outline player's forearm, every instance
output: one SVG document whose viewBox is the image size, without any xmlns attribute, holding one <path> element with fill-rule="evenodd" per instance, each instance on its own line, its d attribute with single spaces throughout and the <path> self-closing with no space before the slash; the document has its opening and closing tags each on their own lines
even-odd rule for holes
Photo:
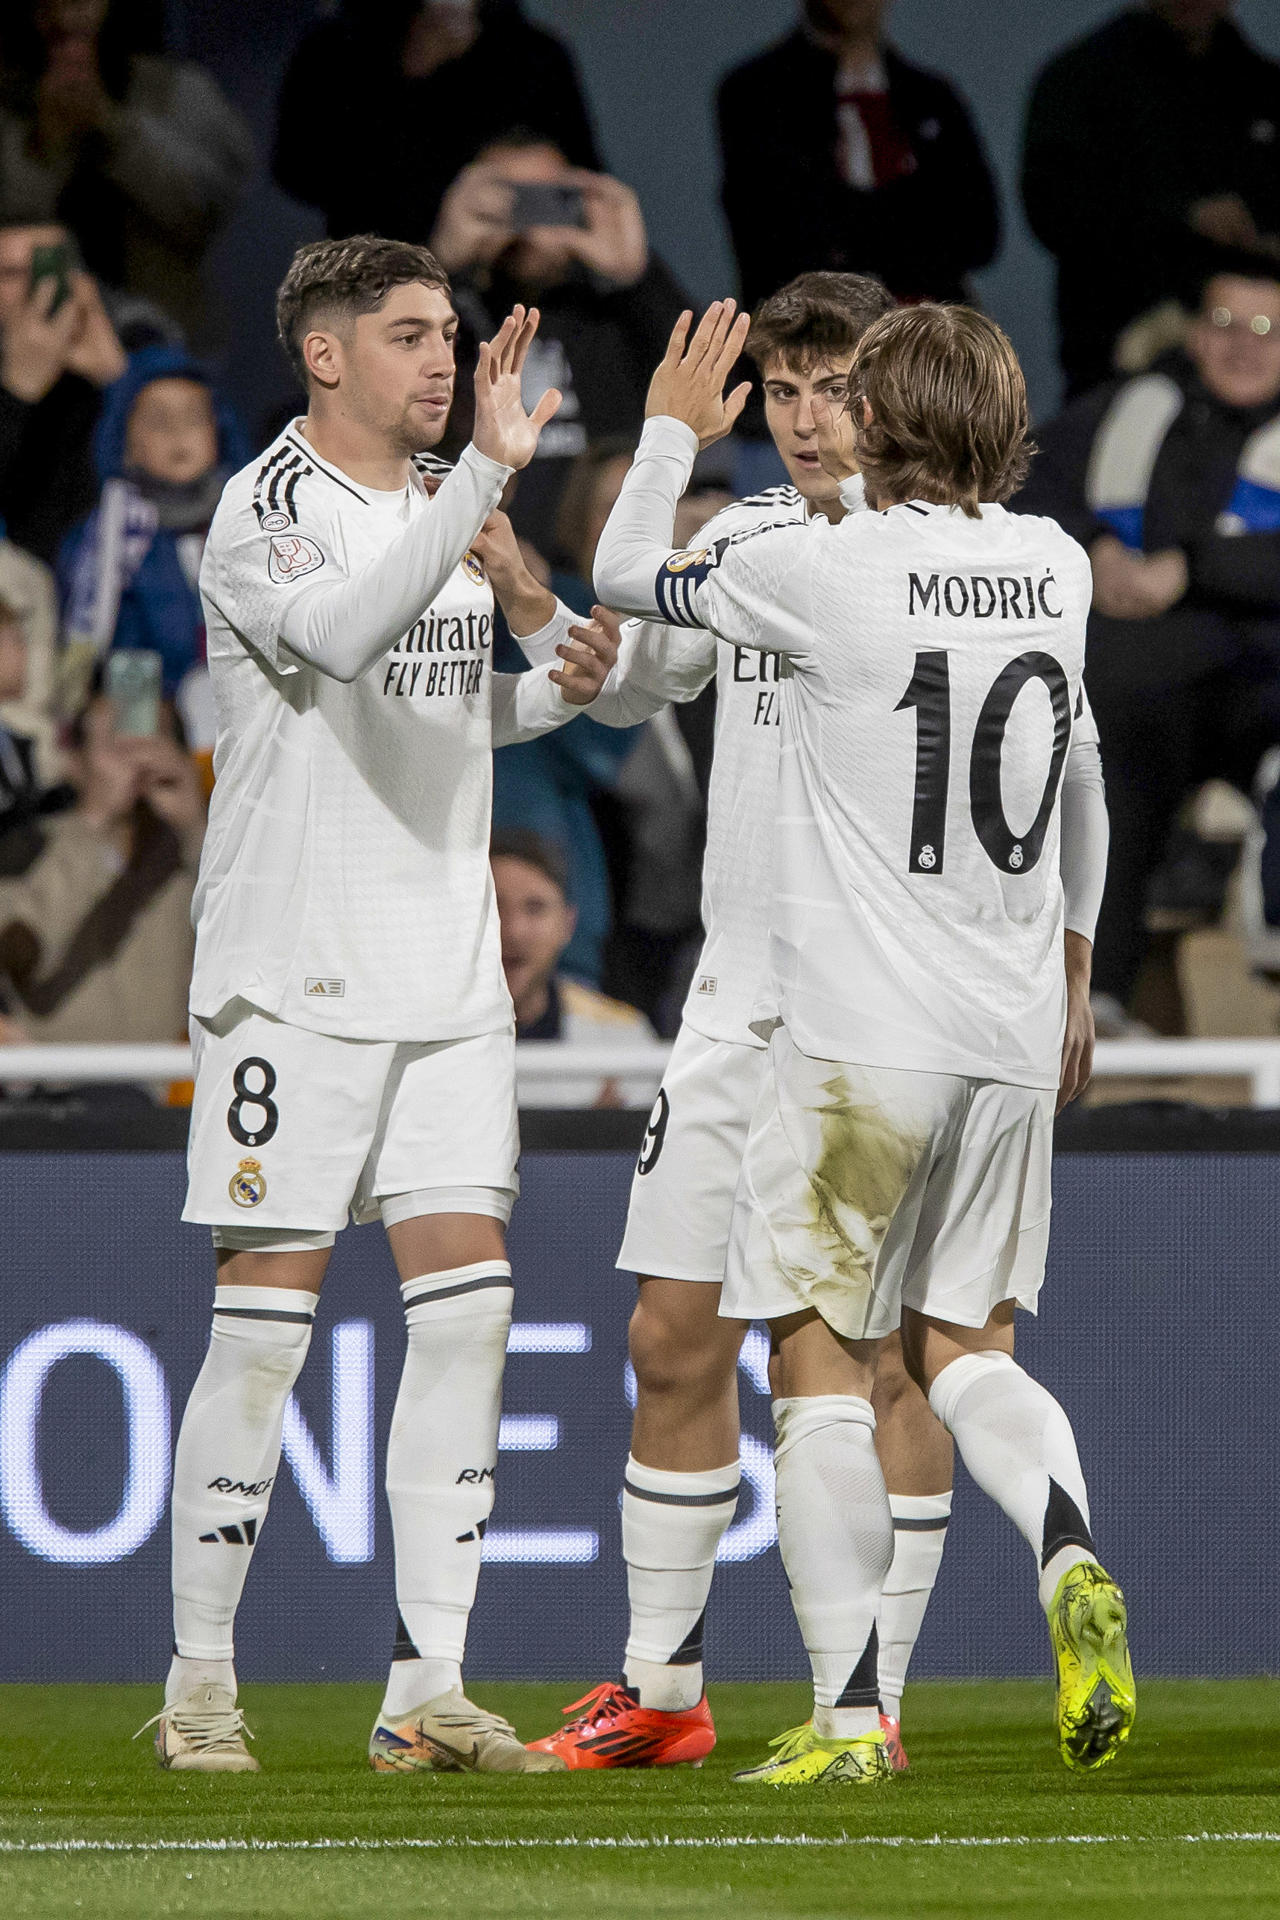
<svg viewBox="0 0 1280 1920">
<path fill-rule="evenodd" d="M 713 637 L 702 630 L 674 630 L 659 623 L 635 620 L 625 623 L 618 658 L 590 709 L 591 717 L 613 728 L 631 727 L 655 717 L 672 703 L 683 704 L 694 699 L 716 675 L 717 643 Z"/>
<path fill-rule="evenodd" d="M 564 701 L 556 683 L 549 679 L 550 665 L 536 667 L 525 673 L 512 675 L 495 673 L 492 680 L 492 740 L 495 748 L 535 739 L 555 730 L 580 713 L 592 711 Z"/>
<path fill-rule="evenodd" d="M 594 582 L 598 600 L 615 609 L 645 619 L 661 619 L 665 611 L 657 599 L 658 573 L 671 555 L 676 506 L 686 487 L 698 448 L 697 437 L 689 426 L 671 418 L 659 417 L 647 420 L 635 457 L 602 534 L 595 557 Z"/>
<path fill-rule="evenodd" d="M 555 650 L 568 640 L 570 625 L 584 624 L 583 618 L 548 592 L 546 596 L 549 606 L 544 608 L 542 622 L 519 631 L 512 624 L 512 631 L 523 654 L 531 667 L 563 665 Z M 511 625 L 511 615 L 505 601 L 498 597 Z"/>
<path fill-rule="evenodd" d="M 528 652 L 526 641 L 537 642 L 543 632 L 555 623 L 560 604 L 552 591 L 539 583 L 532 574 L 526 573 L 519 579 L 508 582 L 491 577 L 496 599 L 504 614 L 511 633 L 534 665 L 534 656 Z"/>
<path fill-rule="evenodd" d="M 1109 837 L 1109 825 L 1102 772 L 1097 746 L 1092 741 L 1075 741 L 1069 752 L 1062 786 L 1061 809 L 1060 869 L 1064 894 L 1064 918 L 1068 941 L 1082 941 L 1091 950 L 1105 884 Z"/>
<path fill-rule="evenodd" d="M 436 492 L 428 511 L 417 514 L 405 532 L 374 564 L 332 586 L 319 577 L 313 589 L 298 596 L 286 610 L 278 633 L 291 652 L 330 677 L 348 683 L 357 679 L 396 644 L 438 595 L 498 500 L 510 470 L 468 446 Z"/>
</svg>

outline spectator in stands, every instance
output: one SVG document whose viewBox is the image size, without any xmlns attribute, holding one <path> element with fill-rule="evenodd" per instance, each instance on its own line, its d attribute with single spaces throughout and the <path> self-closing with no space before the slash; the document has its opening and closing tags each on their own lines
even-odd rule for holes
<svg viewBox="0 0 1280 1920">
<path fill-rule="evenodd" d="M 468 369 L 474 362 L 474 340 L 489 336 L 514 301 L 535 302 L 543 316 L 523 371 L 525 405 L 552 386 L 564 395 L 556 417 L 544 431 L 535 458 L 521 475 L 510 512 L 516 528 L 556 566 L 566 558 L 556 547 L 558 505 L 573 461 L 600 436 L 640 433 L 648 381 L 686 299 L 667 268 L 651 252 L 637 196 L 617 179 L 575 168 L 564 150 L 540 134 L 518 128 L 490 141 L 452 183 L 442 203 L 429 245 L 451 277 L 463 336 L 450 436 L 460 446 L 469 434 L 471 403 Z M 582 224 L 520 227 L 519 188 L 557 189 L 574 197 Z"/>
<path fill-rule="evenodd" d="M 6 870 L 5 843 L 12 831 L 26 827 L 39 812 L 40 785 L 36 767 L 34 741 L 12 729 L 3 716 L 9 705 L 21 702 L 26 691 L 28 666 L 26 638 L 22 618 L 17 608 L 0 596 L 0 875 Z"/>
<path fill-rule="evenodd" d="M 491 861 L 501 929 L 503 966 L 515 1009 L 517 1040 L 628 1046 L 655 1036 L 641 1012 L 562 975 L 558 966 L 573 934 L 574 912 L 567 895 L 567 870 L 557 848 L 530 831 L 495 832 L 491 845 Z M 554 1104 L 590 1106 L 623 1105 L 624 1093 L 617 1080 L 568 1081 L 558 1089 Z"/>
<path fill-rule="evenodd" d="M 58 274 L 36 274 L 68 240 L 61 226 L 0 226 L 0 516 L 16 544 L 52 565 L 63 537 L 77 518 L 91 510 L 97 493 L 90 441 L 104 390 L 124 372 L 125 356 L 92 277 L 76 269 L 68 272 L 68 296 L 59 302 Z"/>
<path fill-rule="evenodd" d="M 496 828 L 528 828 L 555 847 L 566 866 L 568 895 L 573 907 L 573 928 L 561 963 L 565 971 L 581 981 L 599 984 L 611 918 L 610 883 L 605 851 L 593 809 L 593 800 L 614 788 L 621 767 L 634 749 L 641 729 L 612 729 L 585 715 L 572 725 L 542 738 L 501 748 L 494 753 L 493 821 Z M 560 599 L 589 619 L 593 603 L 589 564 L 584 577 L 551 572 L 535 551 L 530 557 Z M 505 516 L 496 515 L 497 534 L 485 533 L 479 543 L 492 579 L 516 539 Z M 520 671 L 528 663 L 501 621 L 495 643 L 495 670 Z M 592 556 L 604 519 L 599 520 L 591 546 Z"/>
<path fill-rule="evenodd" d="M 0 222 L 60 222 L 74 234 L 87 267 L 102 280 L 152 301 L 199 338 L 205 312 L 200 268 L 211 243 L 238 200 L 254 156 L 249 129 L 206 72 L 194 64 L 166 57 L 146 25 L 151 11 L 125 0 L 9 0 L 0 39 Z"/>
<path fill-rule="evenodd" d="M 204 808 L 197 774 L 190 758 L 170 735 L 128 739 L 116 733 L 110 702 L 100 697 L 92 703 L 74 730 L 70 767 L 77 797 L 74 809 L 45 821 L 39 855 L 19 877 L 0 879 L 0 977 L 15 1025 L 2 1037 L 35 1041 L 100 1042 L 173 1041 L 184 1034 L 193 943 L 189 909 L 204 831 Z"/>
<path fill-rule="evenodd" d="M 1116 338 L 1134 319 L 1172 299 L 1191 304 L 1205 275 L 1244 248 L 1275 264 L 1280 258 L 1280 66 L 1249 44 L 1229 18 L 1234 0 L 1146 0 L 1111 19 L 1051 61 L 1036 82 L 1027 113 L 1022 178 L 1024 204 L 1033 231 L 1056 260 L 1060 351 L 1070 396 L 1112 375 Z"/>
<path fill-rule="evenodd" d="M 204 675 L 204 620 L 196 584 L 205 536 L 228 475 L 248 459 L 248 448 L 234 415 L 215 399 L 206 371 L 181 349 L 154 345 L 131 356 L 127 370 L 106 395 L 93 442 L 102 492 L 96 509 L 68 537 L 59 560 L 67 644 L 95 663 L 113 648 L 148 649 L 161 656 L 165 697 L 177 698 L 185 716 L 189 675 Z"/>
<path fill-rule="evenodd" d="M 52 571 L 9 539 L 0 537 L 0 597 L 20 621 L 25 651 L 24 685 L 20 695 L 0 695 L 0 725 L 31 740 L 41 783 L 51 784 L 61 776 L 62 761 L 58 736 L 62 712 L 59 669 L 59 635 L 60 617 L 57 592 Z"/>
<path fill-rule="evenodd" d="M 1041 451 L 1016 507 L 1053 516 L 1089 550 L 1095 576 L 1086 680 L 1099 727 L 1112 828 L 1108 879 L 1096 936 L 1093 977 L 1103 1016 L 1112 1030 L 1133 990 L 1144 953 L 1146 893 L 1182 804 L 1193 789 L 1216 775 L 1249 792 L 1264 753 L 1280 742 L 1280 271 L 1263 274 L 1247 261 L 1240 271 L 1210 277 L 1186 344 L 1143 375 L 1103 386 L 1073 403 L 1039 434 Z"/>
<path fill-rule="evenodd" d="M 999 242 L 999 209 L 992 175 L 965 105 L 948 81 L 907 62 L 883 37 L 888 0 L 802 0 L 800 24 L 785 38 L 727 74 L 718 93 L 724 205 L 738 262 L 744 303 L 752 305 L 803 270 L 835 269 L 877 274 L 900 299 L 966 299 L 968 274 L 992 260 Z"/>
<path fill-rule="evenodd" d="M 415 242 L 429 239 L 446 189 L 458 171 L 497 135 L 518 123 L 551 142 L 573 166 L 594 169 L 600 163 L 572 57 L 554 36 L 526 21 L 517 0 L 344 0 L 337 17 L 311 27 L 292 59 L 281 92 L 272 170 L 281 186 L 297 199 L 320 208 L 332 237 L 370 229 Z"/>
</svg>

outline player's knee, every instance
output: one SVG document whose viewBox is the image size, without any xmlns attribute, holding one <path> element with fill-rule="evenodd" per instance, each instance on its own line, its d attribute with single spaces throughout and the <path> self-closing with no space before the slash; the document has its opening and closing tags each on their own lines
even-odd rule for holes
<svg viewBox="0 0 1280 1920">
<path fill-rule="evenodd" d="M 733 1380 L 741 1334 L 730 1323 L 717 1320 L 708 1325 L 703 1315 L 679 1316 L 656 1311 L 641 1300 L 632 1316 L 629 1333 L 630 1354 L 639 1389 L 650 1394 L 695 1394 L 705 1399 L 726 1390 Z"/>
</svg>

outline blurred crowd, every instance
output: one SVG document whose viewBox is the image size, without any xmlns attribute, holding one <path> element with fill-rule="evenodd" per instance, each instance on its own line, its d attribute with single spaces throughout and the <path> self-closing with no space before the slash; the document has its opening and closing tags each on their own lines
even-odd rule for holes
<svg viewBox="0 0 1280 1920">
<path fill-rule="evenodd" d="M 165 49 L 161 0 L 9 0 L 0 19 L 0 1040 L 173 1040 L 184 1032 L 190 897 L 210 781 L 213 728 L 196 580 L 204 536 L 225 479 L 286 418 L 240 423 L 218 388 L 244 318 L 207 264 L 262 145 L 207 71 Z M 1186 1030 L 1178 942 L 1230 913 L 1259 975 L 1280 976 L 1280 69 L 1237 29 L 1229 0 L 1136 0 L 1048 62 L 1026 102 L 1020 193 L 1029 225 L 1054 262 L 1064 410 L 1044 422 L 1022 509 L 1054 515 L 1090 551 L 1096 580 L 1087 683 L 1099 723 L 1112 823 L 1112 861 L 1094 962 L 1103 1031 Z M 468 438 L 473 349 L 516 300 L 535 301 L 544 317 L 525 375 L 527 405 L 553 385 L 565 398 L 508 507 L 531 567 L 575 608 L 590 608 L 593 551 L 638 437 L 648 376 L 688 295 L 652 246 L 637 194 L 606 172 L 572 51 L 507 0 L 349 0 L 302 35 L 282 85 L 269 158 L 277 182 L 337 235 L 369 229 L 429 244 L 450 274 L 461 325 L 452 447 Z M 721 78 L 716 98 L 723 208 L 747 304 L 811 268 L 877 273 L 898 300 L 967 300 L 1001 246 L 1002 207 L 978 125 L 952 82 L 905 59 L 891 41 L 890 0 L 800 0 L 791 31 Z M 590 721 L 496 755 L 494 869 L 519 1032 L 530 1040 L 672 1033 L 699 943 L 698 874 L 714 721 L 712 688 L 695 703 L 626 733 Z M 731 497 L 786 478 L 757 405 L 735 437 L 700 460 L 677 535 L 686 542 Z M 576 1091 L 604 1102 L 621 1096 L 608 1082 Z"/>
</svg>

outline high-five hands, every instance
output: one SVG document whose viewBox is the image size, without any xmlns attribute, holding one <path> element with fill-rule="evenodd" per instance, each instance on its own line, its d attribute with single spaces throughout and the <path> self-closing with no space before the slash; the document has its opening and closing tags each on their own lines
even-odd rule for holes
<svg viewBox="0 0 1280 1920">
<path fill-rule="evenodd" d="M 621 624 L 617 615 L 602 605 L 592 607 L 592 618 L 589 624 L 569 627 L 571 641 L 557 645 L 557 653 L 566 663 L 565 667 L 551 670 L 549 678 L 558 684 L 563 699 L 573 705 L 586 706 L 597 696 L 618 656 Z"/>
<path fill-rule="evenodd" d="M 735 316 L 736 302 L 727 300 L 712 303 L 690 338 L 691 312 L 684 311 L 673 328 L 667 351 L 652 377 L 646 402 L 645 417 L 671 416 L 683 421 L 694 430 L 703 449 L 729 434 L 736 422 L 750 393 L 750 382 L 742 382 L 726 397 L 724 385 L 743 349 L 750 324 L 749 314 Z"/>
<path fill-rule="evenodd" d="M 557 389 L 546 390 L 531 413 L 525 411 L 521 396 L 521 373 L 540 318 L 538 310 L 516 305 L 492 340 L 480 344 L 474 382 L 475 408 L 472 442 L 480 453 L 511 468 L 524 468 L 533 457 L 542 429 L 558 410 L 562 396 Z"/>
<path fill-rule="evenodd" d="M 834 403 L 830 396 L 819 394 L 810 403 L 815 429 L 815 448 L 824 471 L 838 481 L 847 478 L 860 471 L 855 448 L 853 419 L 848 402 Z"/>
</svg>

